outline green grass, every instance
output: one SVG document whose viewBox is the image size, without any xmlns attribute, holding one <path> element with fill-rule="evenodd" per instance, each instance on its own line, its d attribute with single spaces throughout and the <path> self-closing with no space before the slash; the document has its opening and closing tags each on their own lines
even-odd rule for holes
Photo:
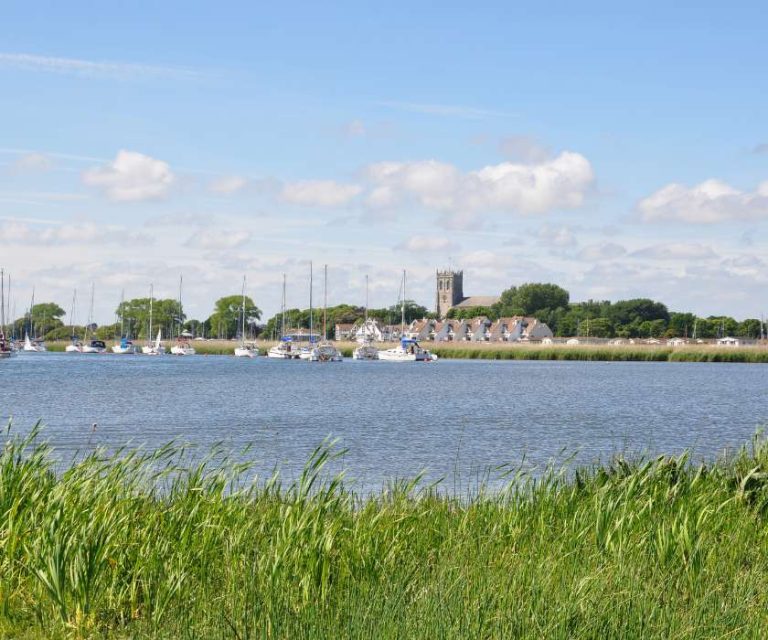
<svg viewBox="0 0 768 640">
<path fill-rule="evenodd" d="M 609 465 L 567 473 L 551 470 L 532 476 L 510 471 L 505 488 L 492 492 L 481 488 L 453 497 L 413 482 L 394 482 L 375 496 L 358 497 L 327 469 L 335 454 L 331 447 L 318 447 L 298 481 L 283 485 L 277 477 L 246 484 L 247 469 L 214 451 L 206 461 L 195 462 L 173 445 L 150 454 L 126 451 L 110 456 L 94 452 L 57 474 L 47 449 L 34 431 L 29 437 L 10 437 L 0 458 L 0 638 L 645 638 L 762 637 L 768 624 L 768 449 L 760 438 L 728 461 L 694 466 L 685 456 L 633 462 L 618 458 Z"/>
</svg>

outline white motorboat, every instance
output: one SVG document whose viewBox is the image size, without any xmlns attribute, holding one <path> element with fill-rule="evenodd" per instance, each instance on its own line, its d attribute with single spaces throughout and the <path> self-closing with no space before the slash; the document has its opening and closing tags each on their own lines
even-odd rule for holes
<svg viewBox="0 0 768 640">
<path fill-rule="evenodd" d="M 269 358 L 278 359 L 298 359 L 300 356 L 300 349 L 296 348 L 291 339 L 285 336 L 277 345 L 275 345 L 268 350 L 267 355 Z"/>
<path fill-rule="evenodd" d="M 88 343 L 82 345 L 80 352 L 84 354 L 102 354 L 107 352 L 107 348 L 105 342 L 101 340 L 94 339 Z"/>
<path fill-rule="evenodd" d="M 171 349 L 171 354 L 181 356 L 188 356 L 195 355 L 196 351 L 185 337 L 181 337 L 177 342 Z"/>
<path fill-rule="evenodd" d="M 422 348 L 416 340 L 406 338 L 402 338 L 399 346 L 378 352 L 378 359 L 384 361 L 407 362 L 419 361 L 420 362 L 429 362 L 437 360 L 437 356 Z"/>
<path fill-rule="evenodd" d="M 379 360 L 379 351 L 372 343 L 364 343 L 354 349 L 352 357 L 356 360 Z"/>
<path fill-rule="evenodd" d="M 161 334 L 162 330 L 158 329 L 157 337 L 154 342 L 143 346 L 142 349 L 142 353 L 145 355 L 162 355 L 166 353 L 165 347 L 162 343 Z"/>
<path fill-rule="evenodd" d="M 401 339 L 400 344 L 396 347 L 378 351 L 378 359 L 383 361 L 404 362 L 429 362 L 437 360 L 437 356 L 422 348 L 419 344 L 417 340 L 405 337 L 405 296 L 406 274 L 403 270 L 401 293 Z"/>
<path fill-rule="evenodd" d="M 66 346 L 65 351 L 67 353 L 83 353 L 83 343 L 79 341 L 75 341 L 71 344 Z"/>
<path fill-rule="evenodd" d="M 118 354 L 136 354 L 136 349 L 132 341 L 124 337 L 121 340 L 119 344 L 113 345 L 111 349 L 113 353 Z"/>
<path fill-rule="evenodd" d="M 24 335 L 25 337 L 24 343 L 22 348 L 24 352 L 46 352 L 47 350 L 43 341 L 41 340 L 31 340 L 28 333 Z"/>
</svg>

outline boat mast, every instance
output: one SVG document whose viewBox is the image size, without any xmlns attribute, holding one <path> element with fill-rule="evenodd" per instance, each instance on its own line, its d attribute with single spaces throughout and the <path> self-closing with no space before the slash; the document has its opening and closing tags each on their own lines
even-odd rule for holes
<svg viewBox="0 0 768 640">
<path fill-rule="evenodd" d="M 327 263 L 324 266 L 324 299 L 323 322 L 323 340 L 327 340 Z"/>
<path fill-rule="evenodd" d="M 85 329 L 84 340 L 87 340 L 88 331 L 92 323 L 94 307 L 95 283 L 92 282 L 91 300 L 88 318 L 88 322 Z"/>
<path fill-rule="evenodd" d="M 0 267 L 0 333 L 4 340 L 5 332 L 5 304 L 4 281 L 4 270 Z M 2 347 L 5 347 L 5 343 L 3 343 Z"/>
<path fill-rule="evenodd" d="M 310 260 L 310 279 L 309 312 L 309 347 L 312 348 L 313 336 L 313 270 L 313 264 Z"/>
<path fill-rule="evenodd" d="M 242 291 L 242 313 L 241 336 L 241 347 L 244 347 L 245 343 L 245 291 L 246 277 L 244 274 L 243 278 Z"/>
<path fill-rule="evenodd" d="M 283 276 L 282 305 L 281 329 L 281 340 L 285 334 L 286 306 L 286 275 L 284 272 Z"/>
<path fill-rule="evenodd" d="M 178 338 L 181 338 L 183 322 L 182 315 L 183 317 L 182 310 L 182 291 L 183 275 L 180 275 L 179 292 L 178 302 L 179 304 L 179 327 Z"/>
<path fill-rule="evenodd" d="M 36 338 L 36 332 L 33 313 L 35 297 L 35 287 L 33 286 L 30 306 L 29 319 L 29 325 L 28 334 L 32 334 L 31 337 L 34 341 Z"/>
<path fill-rule="evenodd" d="M 123 309 L 124 301 L 124 288 L 121 292 L 121 303 L 119 308 L 120 310 L 120 338 L 125 337 L 124 326 L 124 307 Z"/>
<path fill-rule="evenodd" d="M 75 315 L 76 293 L 76 287 L 73 291 L 73 295 L 71 309 L 71 313 L 70 317 L 71 321 L 71 338 L 74 342 L 76 336 L 75 335 L 75 320 L 74 313 Z"/>
<path fill-rule="evenodd" d="M 150 285 L 150 290 L 149 313 L 149 327 L 148 331 L 147 340 L 149 343 L 152 339 L 153 312 L 153 282 Z"/>
<path fill-rule="evenodd" d="M 405 318 L 405 307 L 406 285 L 406 271 L 403 269 L 402 288 L 401 313 L 401 340 L 404 336 Z"/>
<path fill-rule="evenodd" d="M 363 337 L 363 342 L 365 343 L 369 341 L 368 330 L 369 332 L 368 321 L 369 293 L 369 278 L 366 273 L 365 280 L 366 285 L 365 308 L 364 324 Z"/>
</svg>

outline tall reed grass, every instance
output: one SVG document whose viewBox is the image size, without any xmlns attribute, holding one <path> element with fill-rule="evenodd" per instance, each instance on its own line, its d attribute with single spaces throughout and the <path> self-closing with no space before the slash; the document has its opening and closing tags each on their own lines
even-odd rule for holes
<svg viewBox="0 0 768 640">
<path fill-rule="evenodd" d="M 327 444 L 317 448 L 297 481 L 283 484 L 277 475 L 249 482 L 250 468 L 216 452 L 196 463 L 180 447 L 168 446 L 154 452 L 88 453 L 59 473 L 36 428 L 29 436 L 10 436 L 0 456 L 0 636 L 11 638 L 653 638 L 763 637 L 768 624 L 768 446 L 759 438 L 732 457 L 712 464 L 692 464 L 687 455 L 631 462 L 621 457 L 604 466 L 568 471 L 552 469 L 533 475 L 510 471 L 503 489 L 451 495 L 412 481 L 394 481 L 375 495 L 356 496 L 328 466 L 339 452 Z"/>
</svg>

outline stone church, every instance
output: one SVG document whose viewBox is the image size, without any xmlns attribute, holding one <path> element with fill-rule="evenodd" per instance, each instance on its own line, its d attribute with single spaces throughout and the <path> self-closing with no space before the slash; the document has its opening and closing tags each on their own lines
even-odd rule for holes
<svg viewBox="0 0 768 640">
<path fill-rule="evenodd" d="M 439 318 L 445 318 L 448 312 L 452 308 L 488 307 L 500 301 L 500 296 L 477 296 L 465 297 L 463 290 L 463 271 L 456 271 L 448 270 L 444 271 L 436 270 L 436 312 Z"/>
</svg>

